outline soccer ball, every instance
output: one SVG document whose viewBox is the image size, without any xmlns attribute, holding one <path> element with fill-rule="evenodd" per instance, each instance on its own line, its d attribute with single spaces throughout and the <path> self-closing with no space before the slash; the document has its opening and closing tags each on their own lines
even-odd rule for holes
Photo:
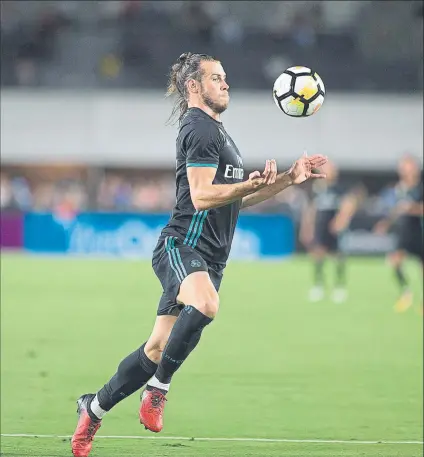
<svg viewBox="0 0 424 457">
<path fill-rule="evenodd" d="M 300 66 L 287 68 L 276 80 L 273 87 L 273 97 L 276 104 L 286 115 L 293 117 L 305 117 L 310 116 L 318 111 L 324 102 L 325 88 L 322 80 L 316 72 L 306 67 Z"/>
</svg>

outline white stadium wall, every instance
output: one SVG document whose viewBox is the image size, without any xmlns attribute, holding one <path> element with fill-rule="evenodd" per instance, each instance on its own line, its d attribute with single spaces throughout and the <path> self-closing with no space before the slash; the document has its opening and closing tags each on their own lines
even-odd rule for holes
<svg viewBox="0 0 424 457">
<path fill-rule="evenodd" d="M 171 110 L 171 102 L 159 92 L 116 91 L 72 92 L 1 90 L 1 158 L 3 163 L 39 162 L 73 162 L 97 164 L 170 167 L 174 164 L 176 127 L 164 125 Z M 278 110 L 273 101 L 271 92 L 232 92 L 231 108 L 223 115 L 224 125 L 238 145 L 248 167 L 260 166 L 265 158 L 276 158 L 282 167 L 287 165 L 304 151 L 327 154 L 343 168 L 370 169 L 392 169 L 401 153 L 407 151 L 422 157 L 423 139 L 423 93 L 412 95 L 349 95 L 328 93 L 323 106 L 317 114 L 309 118 L 290 118 Z"/>
</svg>

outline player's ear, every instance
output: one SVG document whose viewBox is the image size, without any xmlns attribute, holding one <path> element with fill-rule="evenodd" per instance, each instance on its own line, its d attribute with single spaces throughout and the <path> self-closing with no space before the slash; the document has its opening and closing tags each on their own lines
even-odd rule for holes
<svg viewBox="0 0 424 457">
<path fill-rule="evenodd" d="M 188 91 L 191 93 L 198 93 L 198 87 L 197 83 L 194 79 L 190 79 L 187 84 L 188 84 Z"/>
</svg>

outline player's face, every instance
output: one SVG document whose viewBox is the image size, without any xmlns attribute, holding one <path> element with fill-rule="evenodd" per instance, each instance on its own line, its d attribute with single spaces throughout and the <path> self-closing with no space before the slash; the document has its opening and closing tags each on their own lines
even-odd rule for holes
<svg viewBox="0 0 424 457">
<path fill-rule="evenodd" d="M 417 164 L 413 159 L 409 158 L 405 158 L 401 160 L 399 164 L 398 171 L 400 178 L 406 180 L 412 180 L 416 179 L 419 175 L 420 171 L 418 166 Z"/>
<path fill-rule="evenodd" d="M 216 113 L 219 114 L 223 112 L 227 109 L 229 102 L 229 94 L 228 92 L 229 86 L 226 81 L 226 75 L 222 66 L 219 62 L 213 61 L 205 61 L 201 63 L 203 74 L 201 84 L 201 97 L 203 102 Z"/>
</svg>

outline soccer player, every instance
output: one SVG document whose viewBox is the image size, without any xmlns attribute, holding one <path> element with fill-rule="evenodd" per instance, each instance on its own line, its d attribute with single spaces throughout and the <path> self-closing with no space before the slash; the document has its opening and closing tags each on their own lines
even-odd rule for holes
<svg viewBox="0 0 424 457">
<path fill-rule="evenodd" d="M 395 187 L 396 204 L 388 217 L 379 221 L 375 227 L 375 232 L 383 234 L 392 228 L 397 240 L 397 245 L 394 251 L 389 254 L 389 261 L 394 271 L 400 290 L 400 295 L 394 307 L 396 312 L 405 312 L 413 303 L 413 295 L 410 289 L 408 280 L 404 272 L 403 266 L 405 258 L 409 255 L 414 257 L 423 265 L 424 258 L 423 237 L 423 191 L 422 172 L 417 160 L 413 156 L 404 155 L 399 162 L 398 169 L 399 180 Z"/>
<path fill-rule="evenodd" d="M 314 284 L 309 293 L 309 299 L 314 302 L 321 301 L 325 296 L 324 271 L 324 262 L 330 256 L 334 256 L 336 260 L 336 279 L 332 294 L 332 300 L 337 303 L 341 303 L 347 299 L 345 257 L 340 248 L 340 237 L 348 227 L 352 218 L 357 210 L 359 204 L 363 197 L 363 189 L 358 187 L 348 191 L 339 180 L 339 174 L 335 164 L 329 161 L 324 166 L 322 170 L 326 173 L 326 180 L 314 182 L 311 203 L 304 208 L 299 235 L 300 240 L 308 249 L 314 260 Z"/>
<path fill-rule="evenodd" d="M 177 98 L 171 118 L 179 114 L 179 130 L 176 146 L 176 202 L 171 218 L 161 234 L 153 254 L 152 266 L 163 288 L 163 294 L 159 302 L 156 321 L 150 336 L 144 344 L 120 362 L 116 374 L 95 394 L 84 394 L 77 400 L 79 419 L 72 441 L 72 450 L 75 457 L 87 457 L 91 451 L 93 438 L 105 414 L 119 402 L 144 386 L 139 413 L 140 422 L 149 430 L 159 433 L 163 426 L 163 413 L 167 394 L 173 376 L 199 342 L 205 328 L 212 322 L 219 309 L 218 292 L 229 253 L 240 209 L 262 202 L 292 185 L 299 184 L 310 178 L 325 178 L 323 174 L 311 171 L 326 163 L 326 157 L 319 155 L 312 156 L 302 155 L 287 172 L 277 174 L 276 160 L 266 160 L 264 172 L 255 171 L 244 180 L 243 162 L 238 149 L 220 121 L 220 115 L 229 105 L 229 88 L 224 70 L 219 61 L 210 56 L 202 54 L 183 53 L 172 67 L 167 95 L 175 94 Z"/>
</svg>

